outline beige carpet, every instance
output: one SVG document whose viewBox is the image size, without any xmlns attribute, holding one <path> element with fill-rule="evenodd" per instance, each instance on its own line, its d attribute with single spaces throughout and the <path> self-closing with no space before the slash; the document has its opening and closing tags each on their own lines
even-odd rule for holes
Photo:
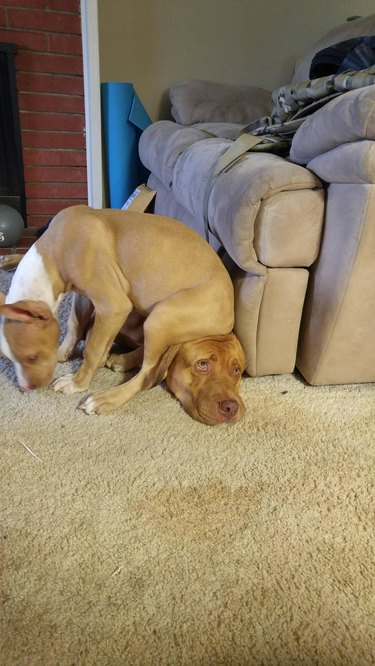
<svg viewBox="0 0 375 666">
<path fill-rule="evenodd" d="M 1 520 L 1 588 L 0 661 L 2 665 L 69 666 L 217 666 L 330 665 L 361 666 L 374 664 L 374 487 L 375 385 L 312 388 L 295 375 L 244 380 L 241 387 L 248 414 L 238 426 L 207 427 L 191 420 L 162 386 L 143 393 L 122 409 L 105 416 L 88 416 L 75 408 L 80 398 L 60 396 L 47 389 L 26 395 L 19 392 L 8 361 L 0 361 L 1 474 L 0 498 Z M 94 389 L 115 384 L 122 378 L 103 368 L 95 378 Z M 0 284 L 6 287 L 12 274 L 0 273 Z"/>
</svg>

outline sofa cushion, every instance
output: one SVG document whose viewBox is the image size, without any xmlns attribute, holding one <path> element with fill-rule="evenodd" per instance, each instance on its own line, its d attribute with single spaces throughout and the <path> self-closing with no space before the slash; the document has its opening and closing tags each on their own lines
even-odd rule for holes
<svg viewBox="0 0 375 666">
<path fill-rule="evenodd" d="M 264 115 L 269 115 L 272 109 L 271 92 L 259 87 L 247 85 L 233 85 L 200 80 L 185 80 L 174 83 L 170 89 L 170 97 L 172 105 L 171 112 L 176 122 L 185 125 L 190 125 L 203 122 L 226 122 L 246 124 Z"/>
<path fill-rule="evenodd" d="M 323 180 L 330 183 L 375 184 L 375 141 L 370 141 L 364 140 L 362 141 L 354 142 L 343 144 L 332 150 L 316 157 L 308 163 L 307 167 L 319 176 Z"/>
<path fill-rule="evenodd" d="M 189 128 L 171 121 L 158 121 L 149 126 L 140 137 L 139 152 L 142 163 L 167 187 L 171 187 L 173 179 L 173 174 L 177 159 L 186 148 L 199 141 L 214 137 L 235 140 L 243 125 L 232 123 L 201 123 Z"/>
<path fill-rule="evenodd" d="M 342 144 L 363 139 L 372 139 L 375 135 L 375 84 L 367 87 L 347 92 L 334 99 L 306 119 L 297 131 L 293 139 L 290 154 L 292 160 L 299 164 L 307 164 L 315 157 L 331 150 Z"/>
<path fill-rule="evenodd" d="M 139 145 L 139 152 L 141 160 L 145 167 L 155 174 L 162 183 L 168 187 L 172 184 L 175 165 L 180 154 L 190 145 L 198 141 L 206 139 L 208 135 L 201 129 L 179 125 L 171 121 L 158 121 L 149 126 L 143 133 L 140 138 Z"/>
</svg>

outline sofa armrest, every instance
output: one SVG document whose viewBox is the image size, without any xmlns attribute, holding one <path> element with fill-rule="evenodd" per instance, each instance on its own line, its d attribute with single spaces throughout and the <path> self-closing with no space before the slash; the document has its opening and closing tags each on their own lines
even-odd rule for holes
<svg viewBox="0 0 375 666">
<path fill-rule="evenodd" d="M 298 164 L 307 164 L 316 157 L 334 149 L 341 145 L 366 139 L 371 140 L 375 139 L 375 85 L 365 87 L 347 92 L 337 97 L 307 118 L 298 129 L 293 139 L 290 154 L 291 159 Z"/>
<path fill-rule="evenodd" d="M 170 88 L 171 110 L 172 115 L 176 122 L 183 125 L 192 125 L 196 123 L 213 122 L 226 122 L 246 124 L 262 116 L 270 114 L 273 106 L 271 92 L 262 88 L 248 85 L 232 85 L 200 80 L 185 80 L 174 83 Z"/>
</svg>

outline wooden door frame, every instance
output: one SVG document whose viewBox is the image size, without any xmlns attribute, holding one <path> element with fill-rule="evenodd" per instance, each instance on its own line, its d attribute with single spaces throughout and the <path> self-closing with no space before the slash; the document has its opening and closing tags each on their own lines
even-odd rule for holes
<svg viewBox="0 0 375 666">
<path fill-rule="evenodd" d="M 82 43 L 84 82 L 86 151 L 87 171 L 88 205 L 98 208 L 103 208 L 104 202 L 102 147 L 101 105 L 100 94 L 100 69 L 98 15 L 98 0 L 80 0 L 81 9 Z"/>
</svg>

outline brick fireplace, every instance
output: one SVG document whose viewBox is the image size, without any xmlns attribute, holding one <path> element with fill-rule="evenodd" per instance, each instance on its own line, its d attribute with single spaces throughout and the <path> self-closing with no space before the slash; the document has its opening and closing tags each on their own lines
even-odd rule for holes
<svg viewBox="0 0 375 666">
<path fill-rule="evenodd" d="M 15 65 L 22 147 L 26 201 L 26 222 L 29 227 L 41 227 L 62 207 L 79 203 L 87 203 L 86 159 L 84 129 L 84 107 L 80 4 L 79 0 L 0 0 L 0 42 L 16 44 Z"/>
</svg>

